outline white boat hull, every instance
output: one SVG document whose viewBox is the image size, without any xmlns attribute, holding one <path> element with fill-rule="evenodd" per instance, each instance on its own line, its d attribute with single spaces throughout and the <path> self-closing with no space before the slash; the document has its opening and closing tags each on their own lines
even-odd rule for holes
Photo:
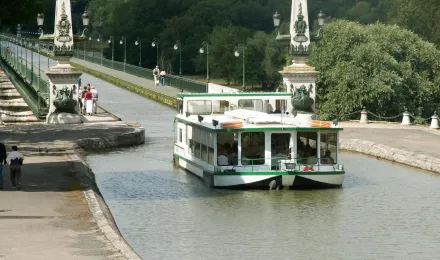
<svg viewBox="0 0 440 260">
<path fill-rule="evenodd" d="M 344 171 L 339 174 L 327 174 L 325 173 L 321 174 L 317 173 L 301 175 L 280 175 L 276 174 L 270 175 L 226 175 L 228 174 L 217 175 L 204 171 L 203 168 L 194 164 L 178 158 L 174 158 L 178 161 L 179 166 L 184 169 L 200 178 L 209 185 L 216 188 L 250 188 L 267 189 L 270 187 L 280 187 L 299 188 L 297 189 L 306 188 L 333 187 L 341 187 L 345 176 Z"/>
</svg>

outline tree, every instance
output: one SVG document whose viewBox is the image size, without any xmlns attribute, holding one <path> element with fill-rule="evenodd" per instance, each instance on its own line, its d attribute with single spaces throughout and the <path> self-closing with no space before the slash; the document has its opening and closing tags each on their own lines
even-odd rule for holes
<svg viewBox="0 0 440 260">
<path fill-rule="evenodd" d="M 324 119 L 332 119 L 336 117 L 347 119 L 346 115 L 365 106 L 371 111 L 382 116 L 393 116 L 402 113 L 406 106 L 410 112 L 421 108 L 423 117 L 429 117 L 438 108 L 440 101 L 440 76 L 436 73 L 440 68 L 440 53 L 433 44 L 428 43 L 415 34 L 397 26 L 390 26 L 378 23 L 372 25 L 364 26 L 357 23 L 345 21 L 339 21 L 325 25 L 325 38 L 314 46 L 309 59 L 310 64 L 316 67 L 320 74 L 318 85 L 318 105 L 320 117 Z"/>
<path fill-rule="evenodd" d="M 285 57 L 284 55 L 287 50 L 278 42 L 276 40 L 274 34 L 267 34 L 261 31 L 257 31 L 252 38 L 249 39 L 247 43 L 247 54 L 248 65 L 246 71 L 247 82 L 260 85 L 264 88 L 273 88 L 278 86 L 281 79 L 279 72 L 285 64 Z"/>
<path fill-rule="evenodd" d="M 216 27 L 209 36 L 209 43 L 216 43 L 211 45 L 210 51 L 211 61 L 210 66 L 215 76 L 225 79 L 225 80 L 229 86 L 233 80 L 238 81 L 238 75 L 237 71 L 242 68 L 242 59 L 237 59 L 234 55 L 235 48 L 239 44 L 246 44 L 247 38 L 252 35 L 250 31 L 244 28 L 231 25 L 227 27 Z"/>
<path fill-rule="evenodd" d="M 2 1 L 0 5 L 1 5 L 0 18 L 0 26 L 8 26 L 20 24 L 25 24 L 28 22 L 35 22 L 37 13 L 42 11 L 43 5 L 43 0 L 10 0 L 8 1 Z"/>
</svg>

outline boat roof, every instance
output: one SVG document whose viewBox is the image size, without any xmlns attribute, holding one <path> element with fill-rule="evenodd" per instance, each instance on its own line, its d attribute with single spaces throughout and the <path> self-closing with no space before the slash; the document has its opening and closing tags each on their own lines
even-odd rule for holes
<svg viewBox="0 0 440 260">
<path fill-rule="evenodd" d="M 190 125 L 197 126 L 207 129 L 213 132 L 226 132 L 253 131 L 251 132 L 258 131 L 340 131 L 344 128 L 340 128 L 333 124 L 329 127 L 310 127 L 310 120 L 306 120 L 291 115 L 273 114 L 269 114 L 261 112 L 240 109 L 225 112 L 224 114 L 212 115 L 191 115 L 187 116 L 180 114 L 177 115 L 177 119 Z M 239 121 L 243 123 L 242 128 L 232 129 L 222 129 L 222 123 L 231 122 L 233 121 Z M 217 121 L 218 125 L 214 126 L 214 120 Z"/>
</svg>

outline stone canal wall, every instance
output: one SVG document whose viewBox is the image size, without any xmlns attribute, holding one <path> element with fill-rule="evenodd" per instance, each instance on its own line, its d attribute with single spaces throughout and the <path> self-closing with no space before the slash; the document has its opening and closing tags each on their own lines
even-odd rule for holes
<svg viewBox="0 0 440 260">
<path fill-rule="evenodd" d="M 139 124 L 135 124 L 135 128 L 131 131 L 126 133 L 110 135 L 102 137 L 90 138 L 84 138 L 77 141 L 73 150 L 69 151 L 69 156 L 74 167 L 76 174 L 80 178 L 83 189 L 84 197 L 86 198 L 89 208 L 93 215 L 96 221 L 98 226 L 114 247 L 118 250 L 129 260 L 140 260 L 141 258 L 128 243 L 120 232 L 110 210 L 97 186 L 94 173 L 88 165 L 85 159 L 86 152 L 101 152 L 105 150 L 133 146 L 145 143 L 145 130 Z"/>
<path fill-rule="evenodd" d="M 99 190 L 95 180 L 95 176 L 83 156 L 88 152 L 95 152 L 107 149 L 137 145 L 145 143 L 145 130 L 142 128 L 135 128 L 134 131 L 122 134 L 112 135 L 106 137 L 92 138 L 85 138 L 78 141 L 74 149 L 68 153 L 76 173 L 80 179 L 83 187 L 83 192 L 88 204 L 89 208 L 93 215 L 98 226 L 113 246 L 129 260 L 137 260 L 141 258 L 127 242 L 121 234 L 108 206 Z"/>
<path fill-rule="evenodd" d="M 343 137 L 343 134 L 341 134 L 340 141 L 340 149 L 350 151 L 356 152 L 395 162 L 440 174 L 440 159 L 433 156 L 421 154 L 416 152 L 394 148 L 390 146 L 380 144 L 370 141 L 358 139 L 348 139 Z"/>
</svg>

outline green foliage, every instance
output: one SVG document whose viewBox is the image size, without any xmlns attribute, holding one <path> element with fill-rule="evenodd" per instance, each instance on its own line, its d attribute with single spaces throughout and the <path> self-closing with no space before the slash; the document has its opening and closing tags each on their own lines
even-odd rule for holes
<svg viewBox="0 0 440 260">
<path fill-rule="evenodd" d="M 440 68 L 440 53 L 433 44 L 424 41 L 410 31 L 394 26 L 379 24 L 364 26 L 357 23 L 345 21 L 338 21 L 325 26 L 325 38 L 314 46 L 309 62 L 321 72 L 318 84 L 318 104 L 321 118 L 331 119 L 337 116 L 342 119 L 346 119 L 345 115 L 360 109 L 364 106 L 369 110 L 382 116 L 393 116 L 401 113 L 406 106 L 410 112 L 420 107 L 423 117 L 430 117 L 440 102 L 440 76 L 436 73 Z"/>
</svg>

